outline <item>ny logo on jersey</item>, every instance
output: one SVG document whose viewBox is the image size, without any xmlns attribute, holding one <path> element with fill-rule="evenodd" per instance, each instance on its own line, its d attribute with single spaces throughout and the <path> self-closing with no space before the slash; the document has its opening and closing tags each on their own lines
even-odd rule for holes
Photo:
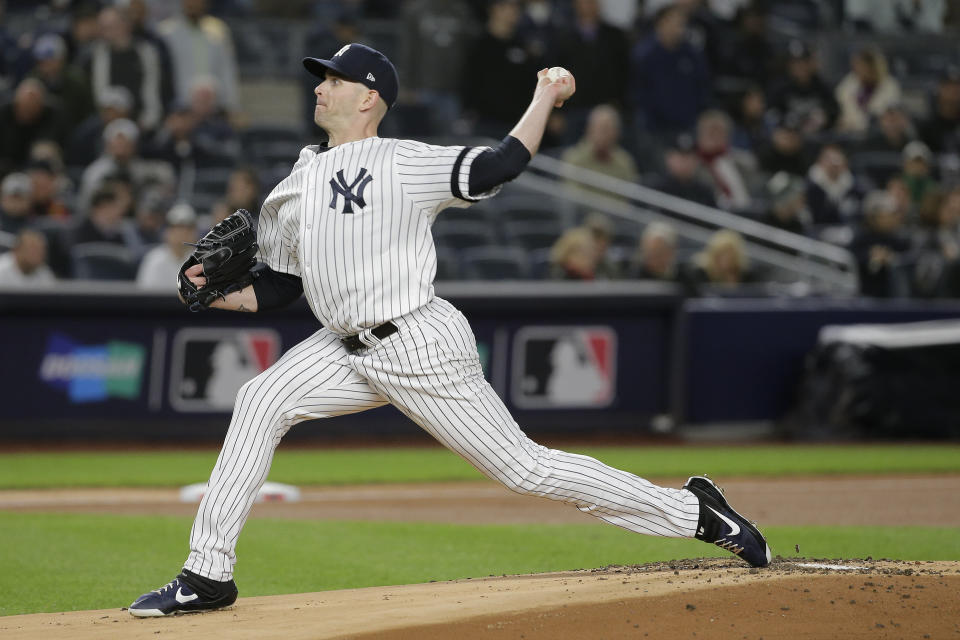
<svg viewBox="0 0 960 640">
<path fill-rule="evenodd" d="M 343 170 L 338 170 L 335 180 L 332 177 L 329 183 L 333 191 L 333 195 L 330 203 L 329 208 L 336 210 L 337 206 L 338 195 L 343 196 L 345 204 L 342 213 L 347 214 L 352 214 L 354 212 L 351 204 L 356 203 L 361 209 L 366 205 L 363 195 L 364 191 L 367 186 L 373 179 L 372 175 L 368 175 L 366 168 L 361 168 L 360 172 L 354 181 L 348 185 L 343 174 Z"/>
</svg>

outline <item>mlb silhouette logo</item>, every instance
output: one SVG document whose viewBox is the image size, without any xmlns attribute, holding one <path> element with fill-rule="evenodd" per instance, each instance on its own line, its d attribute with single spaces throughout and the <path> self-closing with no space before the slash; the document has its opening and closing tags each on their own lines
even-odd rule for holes
<svg viewBox="0 0 960 640">
<path fill-rule="evenodd" d="M 512 401 L 517 407 L 528 409 L 561 408 L 601 408 L 609 406 L 615 400 L 616 382 L 616 333 L 610 326 L 574 327 L 541 326 L 523 328 L 515 334 L 513 350 Z"/>
<path fill-rule="evenodd" d="M 171 405 L 175 410 L 185 412 L 222 412 L 232 410 L 237 393 L 242 385 L 275 363 L 280 354 L 280 338 L 276 331 L 269 329 L 257 329 L 241 330 L 205 328 L 191 328 L 178 331 L 173 343 L 170 392 Z"/>
</svg>

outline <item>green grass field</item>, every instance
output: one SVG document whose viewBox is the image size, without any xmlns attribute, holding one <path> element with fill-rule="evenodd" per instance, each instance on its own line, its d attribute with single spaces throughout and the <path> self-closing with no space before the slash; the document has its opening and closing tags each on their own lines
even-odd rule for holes
<svg viewBox="0 0 960 640">
<path fill-rule="evenodd" d="M 708 472 L 712 477 L 835 474 L 960 473 L 960 445 L 932 445 L 688 447 L 577 447 L 570 450 L 595 457 L 606 463 L 646 477 L 677 477 Z M 0 454 L 0 489 L 27 488 L 132 486 L 177 486 L 205 480 L 216 460 L 216 451 L 136 451 L 128 452 L 34 453 Z M 478 480 L 482 476 L 461 458 L 442 448 L 408 448 L 340 450 L 281 450 L 276 453 L 270 480 L 301 485 L 323 485 L 365 483 L 465 481 Z"/>
<path fill-rule="evenodd" d="M 616 528 L 585 525 L 465 525 L 251 519 L 240 540 L 237 579 L 243 596 L 261 595 L 606 566 L 610 564 L 632 564 L 683 557 L 722 556 L 726 553 L 697 541 L 642 537 Z M 186 555 L 190 518 L 0 512 L 0 615 L 127 606 L 138 594 L 171 580 Z M 836 474 L 960 473 L 960 445 L 931 446 L 602 447 L 575 449 L 608 463 L 650 477 L 709 472 L 713 477 Z M 175 486 L 205 480 L 215 460 L 216 452 L 143 452 L 0 454 L 0 489 L 114 486 Z M 270 479 L 300 485 L 478 480 L 480 474 L 450 452 L 436 449 L 292 450 L 278 452 Z M 765 527 L 773 552 L 791 557 L 797 544 L 803 557 L 883 557 L 914 560 L 960 560 L 960 531 L 953 528 L 906 527 Z"/>
<path fill-rule="evenodd" d="M 643 537 L 617 528 L 586 525 L 498 525 L 470 526 L 449 524 L 350 522 L 254 519 L 247 523 L 237 552 L 242 559 L 235 575 L 243 596 L 291 593 L 497 575 L 600 567 L 612 564 L 632 564 L 687 557 L 726 556 L 725 552 L 697 541 Z M 172 579 L 184 559 L 190 518 L 0 513 L 0 594 L 0 615 L 52 611 L 126 607 L 138 594 L 157 587 Z M 903 559 L 960 560 L 960 537 L 955 529 L 916 527 L 771 527 L 766 529 L 773 552 L 792 557 L 797 544 L 805 557 L 895 557 Z"/>
</svg>

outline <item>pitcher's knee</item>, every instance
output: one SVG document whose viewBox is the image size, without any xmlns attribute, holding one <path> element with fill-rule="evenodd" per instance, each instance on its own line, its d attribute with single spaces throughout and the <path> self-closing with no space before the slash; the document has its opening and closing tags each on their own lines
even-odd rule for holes
<svg viewBox="0 0 960 640">
<path fill-rule="evenodd" d="M 549 450 L 529 440 L 503 449 L 505 454 L 502 458 L 508 462 L 506 468 L 499 469 L 496 479 L 512 491 L 522 494 L 542 494 L 544 483 L 552 474 L 552 468 L 550 461 Z"/>
</svg>

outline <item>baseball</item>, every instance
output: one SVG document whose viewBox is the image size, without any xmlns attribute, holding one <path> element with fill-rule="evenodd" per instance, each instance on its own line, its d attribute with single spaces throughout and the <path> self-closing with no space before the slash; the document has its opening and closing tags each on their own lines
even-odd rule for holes
<svg viewBox="0 0 960 640">
<path fill-rule="evenodd" d="M 561 67 L 552 67 L 548 69 L 547 75 L 548 79 L 552 82 L 556 82 L 562 77 L 571 75 L 567 70 Z"/>
</svg>

